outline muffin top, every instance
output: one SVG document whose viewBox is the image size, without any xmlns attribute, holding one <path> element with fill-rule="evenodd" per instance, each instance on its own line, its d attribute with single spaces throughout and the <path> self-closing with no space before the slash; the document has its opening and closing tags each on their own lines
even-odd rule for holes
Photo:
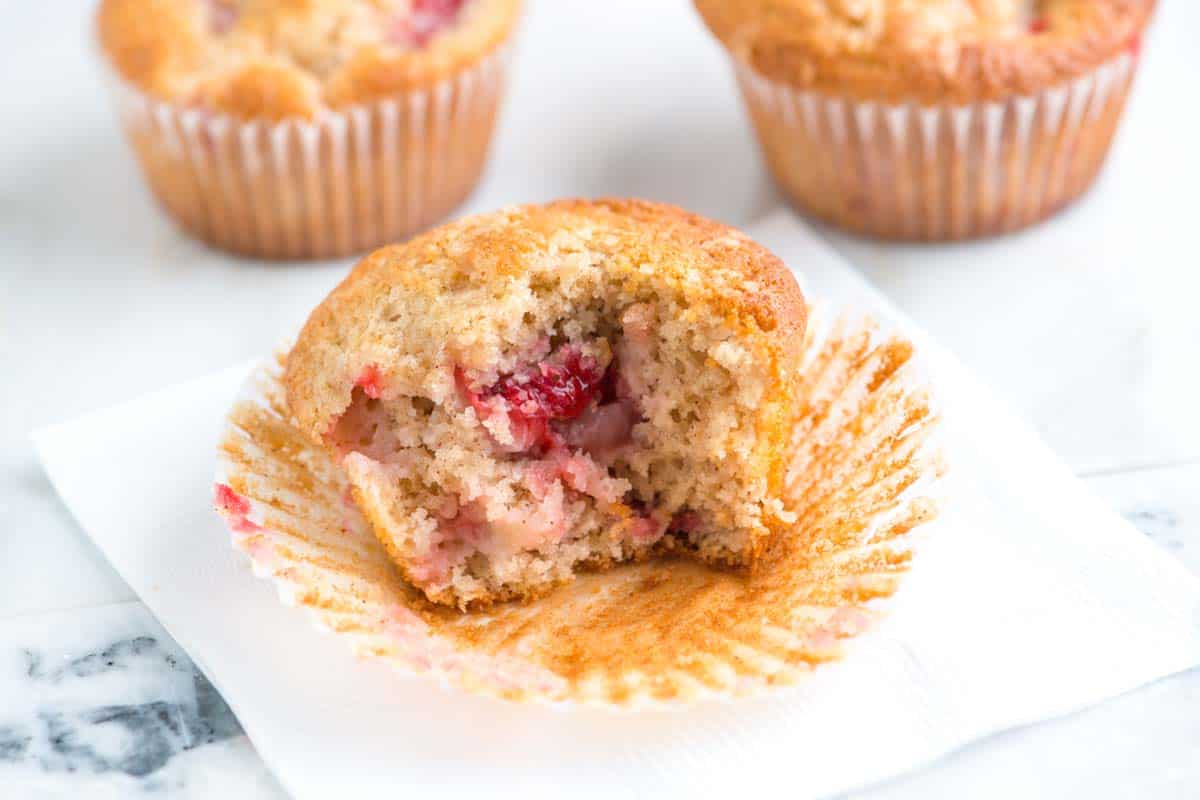
<svg viewBox="0 0 1200 800">
<path fill-rule="evenodd" d="M 769 78 L 797 86 L 870 100 L 939 102 L 971 102 L 1033 92 L 1080 75 L 1127 49 L 1135 51 L 1156 0 L 694 0 L 709 28 L 738 58 Z"/>
<path fill-rule="evenodd" d="M 531 298 L 550 284 L 581 282 L 600 268 L 630 292 L 670 292 L 696 321 L 718 322 L 761 356 L 758 363 L 775 365 L 775 389 L 784 393 L 802 346 L 808 308 L 793 275 L 779 259 L 739 231 L 671 206 L 635 200 L 563 200 L 546 205 L 516 207 L 447 224 L 401 245 L 383 248 L 363 259 L 311 315 L 288 359 L 286 377 L 291 408 L 301 429 L 319 441 L 350 400 L 352 388 L 371 364 L 387 363 L 428 337 L 444 348 L 454 341 L 461 363 L 473 369 L 496 363 L 498 357 L 481 319 L 499 307 L 509 307 L 510 324 L 518 326 Z"/>
<path fill-rule="evenodd" d="M 410 88 L 428 85 L 476 61 L 503 42 L 517 19 L 520 0 L 103 0 L 98 11 L 98 33 L 103 52 L 122 78 L 160 99 L 250 119 L 312 118 L 323 108 L 339 108 L 385 98 Z"/>
</svg>

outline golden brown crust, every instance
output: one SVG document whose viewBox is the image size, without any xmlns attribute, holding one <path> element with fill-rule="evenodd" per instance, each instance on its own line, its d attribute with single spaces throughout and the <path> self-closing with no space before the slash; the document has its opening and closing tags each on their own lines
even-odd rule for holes
<svg viewBox="0 0 1200 800">
<path fill-rule="evenodd" d="M 176 0 L 103 0 L 97 13 L 97 33 L 101 46 L 110 62 L 125 79 L 156 95 L 165 95 L 169 90 L 168 76 L 188 69 L 200 61 L 203 46 L 192 10 Z"/>
<path fill-rule="evenodd" d="M 102 0 L 97 15 L 97 33 L 103 53 L 120 78 L 161 100 L 233 115 L 240 119 L 314 118 L 324 108 L 338 109 L 400 95 L 407 90 L 427 87 L 478 63 L 508 39 L 519 16 L 520 0 L 468 0 L 454 23 L 436 34 L 420 49 L 390 44 L 373 26 L 383 12 L 376 10 L 374 0 L 258 0 L 246 3 L 229 31 L 213 31 L 210 22 L 211 5 L 197 0 Z"/>
<path fill-rule="evenodd" d="M 276 121 L 292 118 L 309 118 L 321 102 L 318 87 L 287 64 L 265 60 L 248 64 L 203 87 L 203 101 L 206 105 L 242 119 L 257 119 Z"/>
<path fill-rule="evenodd" d="M 1128 49 L 1136 49 L 1157 0 L 1039 0 L 1031 17 L 1020 0 L 861 0 L 694 0 L 708 27 L 736 57 L 767 77 L 794 86 L 870 100 L 935 103 L 980 101 L 1031 93 L 1076 78 Z"/>
</svg>

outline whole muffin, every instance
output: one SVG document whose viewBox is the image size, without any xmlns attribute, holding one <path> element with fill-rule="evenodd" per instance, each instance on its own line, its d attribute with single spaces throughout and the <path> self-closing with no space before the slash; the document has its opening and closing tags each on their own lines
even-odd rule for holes
<svg viewBox="0 0 1200 800">
<path fill-rule="evenodd" d="M 1015 230 L 1050 216 L 1088 189 L 1103 163 L 1133 81 L 1143 32 L 1156 0 L 695 0 L 696 8 L 733 57 L 742 92 L 773 175 L 798 208 L 850 230 L 886 238 L 928 240 L 958 239 Z"/>
<path fill-rule="evenodd" d="M 334 257 L 363 251 L 410 234 L 443 218 L 471 192 L 483 169 L 503 85 L 506 47 L 519 12 L 519 0 L 102 0 L 96 20 L 101 47 L 114 76 L 122 122 L 155 197 L 187 231 L 217 247 L 266 258 Z"/>
<path fill-rule="evenodd" d="M 300 430 L 330 450 L 346 471 L 357 501 L 403 575 L 435 602 L 468 607 L 543 593 L 583 567 L 599 568 L 669 550 L 726 566 L 749 566 L 791 517 L 781 500 L 792 418 L 792 402 L 807 310 L 794 277 L 776 257 L 735 230 L 669 206 L 618 200 L 521 207 L 466 219 L 366 257 L 313 313 L 287 358 L 284 380 L 289 407 Z"/>
</svg>

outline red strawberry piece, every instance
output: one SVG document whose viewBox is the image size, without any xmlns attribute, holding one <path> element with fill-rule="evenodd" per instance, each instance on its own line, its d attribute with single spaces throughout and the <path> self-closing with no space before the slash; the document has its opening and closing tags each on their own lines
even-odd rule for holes
<svg viewBox="0 0 1200 800">
<path fill-rule="evenodd" d="M 414 0 L 410 12 L 396 21 L 390 38 L 396 43 L 420 48 L 427 45 L 434 35 L 452 25 L 462 7 L 464 0 Z"/>
<path fill-rule="evenodd" d="M 378 399 L 382 396 L 383 388 L 383 377 L 378 366 L 374 364 L 369 364 L 364 368 L 355 382 L 355 386 L 360 387 L 368 398 L 373 399 Z"/>
</svg>

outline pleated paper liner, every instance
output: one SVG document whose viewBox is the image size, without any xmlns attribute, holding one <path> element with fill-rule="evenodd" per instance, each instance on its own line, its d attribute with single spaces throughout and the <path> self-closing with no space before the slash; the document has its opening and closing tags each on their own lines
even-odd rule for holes
<svg viewBox="0 0 1200 800">
<path fill-rule="evenodd" d="M 710 696 L 744 695 L 794 681 L 840 655 L 843 641 L 869 629 L 910 564 L 915 530 L 935 515 L 928 492 L 942 468 L 932 437 L 938 423 L 908 341 L 883 334 L 871 321 L 842 322 L 809 333 L 787 490 L 799 520 L 750 574 L 714 570 L 686 560 L 650 562 L 582 576 L 539 600 L 467 613 L 430 605 L 399 577 L 354 504 L 339 468 L 289 423 L 279 382 L 281 357 L 257 369 L 231 413 L 219 454 L 217 505 L 231 527 L 235 546 L 247 554 L 256 574 L 273 580 L 284 603 L 309 609 L 318 625 L 343 637 L 359 655 L 383 659 L 403 671 L 429 673 L 461 688 L 509 699 L 640 707 L 684 703 Z"/>
<path fill-rule="evenodd" d="M 155 198 L 188 233 L 219 248 L 259 258 L 332 258 L 363 252 L 404 238 L 446 217 L 475 188 L 486 161 L 509 62 L 509 45 L 504 45 L 475 64 L 428 87 L 412 89 L 385 100 L 339 110 L 323 110 L 314 120 L 249 121 L 165 102 L 146 94 L 108 70 L 120 121 Z"/>
<path fill-rule="evenodd" d="M 772 174 L 797 208 L 857 233 L 900 240 L 954 240 L 1009 232 L 1045 219 L 1080 196 L 1092 184 L 1106 157 L 1132 86 L 1139 58 L 1132 49 L 1067 84 L 1001 101 L 929 106 L 861 101 L 798 88 L 769 79 L 735 56 L 734 64 L 742 93 Z"/>
</svg>

